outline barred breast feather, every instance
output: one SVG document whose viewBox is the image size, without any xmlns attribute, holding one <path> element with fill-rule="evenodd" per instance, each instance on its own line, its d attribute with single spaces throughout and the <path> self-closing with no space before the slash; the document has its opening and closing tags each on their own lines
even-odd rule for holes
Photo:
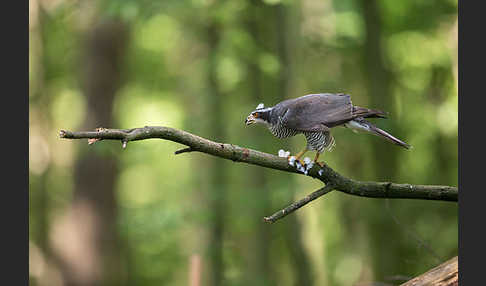
<svg viewBox="0 0 486 286">
<path fill-rule="evenodd" d="M 306 138 L 307 144 L 307 149 L 311 151 L 314 151 L 323 152 L 324 150 L 331 151 L 334 146 L 335 146 L 335 142 L 334 137 L 329 133 L 331 132 L 303 132 Z"/>
</svg>

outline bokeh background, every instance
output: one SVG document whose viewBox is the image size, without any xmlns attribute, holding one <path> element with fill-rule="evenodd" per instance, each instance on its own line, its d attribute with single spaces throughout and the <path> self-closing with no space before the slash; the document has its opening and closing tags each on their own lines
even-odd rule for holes
<svg viewBox="0 0 486 286">
<path fill-rule="evenodd" d="M 261 102 L 269 106 L 282 100 L 311 93 L 340 92 L 351 93 L 354 104 L 389 111 L 389 120 L 374 120 L 376 124 L 414 146 L 410 152 L 371 135 L 359 135 L 340 127 L 334 131 L 337 148 L 321 157 L 338 172 L 353 179 L 418 184 L 458 185 L 457 0 L 343 0 L 325 1 L 303 0 L 194 0 L 148 1 L 29 0 L 29 284 L 35 285 L 397 285 L 458 254 L 457 204 L 447 202 L 370 199 L 332 192 L 272 225 L 263 223 L 261 219 L 322 186 L 320 182 L 306 177 L 225 160 L 198 153 L 173 154 L 184 146 L 170 141 L 152 140 L 132 142 L 123 150 L 120 142 L 104 141 L 88 146 L 86 140 L 59 140 L 59 130 L 93 130 L 98 127 L 127 128 L 161 125 L 185 130 L 213 140 L 235 144 L 275 154 L 282 148 L 296 153 L 306 144 L 302 135 L 288 140 L 275 139 L 263 126 L 244 126 L 245 117 Z"/>
</svg>

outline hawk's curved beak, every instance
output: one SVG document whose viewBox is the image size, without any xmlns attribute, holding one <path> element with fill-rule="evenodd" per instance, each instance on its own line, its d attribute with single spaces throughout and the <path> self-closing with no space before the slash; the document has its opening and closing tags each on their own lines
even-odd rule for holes
<svg viewBox="0 0 486 286">
<path fill-rule="evenodd" d="M 252 124 L 256 122 L 255 118 L 251 115 L 250 115 L 246 118 L 245 123 L 247 125 L 248 125 Z"/>
</svg>

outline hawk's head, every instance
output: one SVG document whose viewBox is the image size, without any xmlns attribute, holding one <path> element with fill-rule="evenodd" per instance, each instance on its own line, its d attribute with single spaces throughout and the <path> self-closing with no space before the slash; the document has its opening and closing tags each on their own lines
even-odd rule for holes
<svg viewBox="0 0 486 286">
<path fill-rule="evenodd" d="M 269 123 L 270 112 L 272 108 L 264 108 L 264 104 L 260 103 L 256 108 L 255 110 L 250 113 L 247 117 L 245 121 L 246 125 L 249 125 L 255 123 L 260 123 L 269 124 L 270 122 Z"/>
</svg>

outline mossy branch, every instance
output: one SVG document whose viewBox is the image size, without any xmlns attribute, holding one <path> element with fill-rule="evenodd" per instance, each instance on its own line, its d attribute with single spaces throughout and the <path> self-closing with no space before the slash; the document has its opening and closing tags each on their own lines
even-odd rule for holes
<svg viewBox="0 0 486 286">
<path fill-rule="evenodd" d="M 159 126 L 147 126 L 142 128 L 124 129 L 113 129 L 99 128 L 95 131 L 82 132 L 60 131 L 60 137 L 66 139 L 88 139 L 90 144 L 102 140 L 120 140 L 124 149 L 128 142 L 156 138 L 175 142 L 188 146 L 186 148 L 176 151 L 175 154 L 197 151 L 237 162 L 241 162 L 273 169 L 304 175 L 297 167 L 289 165 L 288 159 L 227 143 L 218 143 L 184 131 L 172 128 Z M 296 210 L 313 200 L 333 190 L 343 192 L 350 195 L 375 198 L 408 199 L 437 200 L 458 202 L 458 188 L 449 186 L 400 184 L 389 182 L 358 181 L 342 176 L 327 165 L 322 167 L 316 164 L 304 174 L 321 181 L 327 186 L 265 219 L 268 222 L 273 222 Z"/>
</svg>

